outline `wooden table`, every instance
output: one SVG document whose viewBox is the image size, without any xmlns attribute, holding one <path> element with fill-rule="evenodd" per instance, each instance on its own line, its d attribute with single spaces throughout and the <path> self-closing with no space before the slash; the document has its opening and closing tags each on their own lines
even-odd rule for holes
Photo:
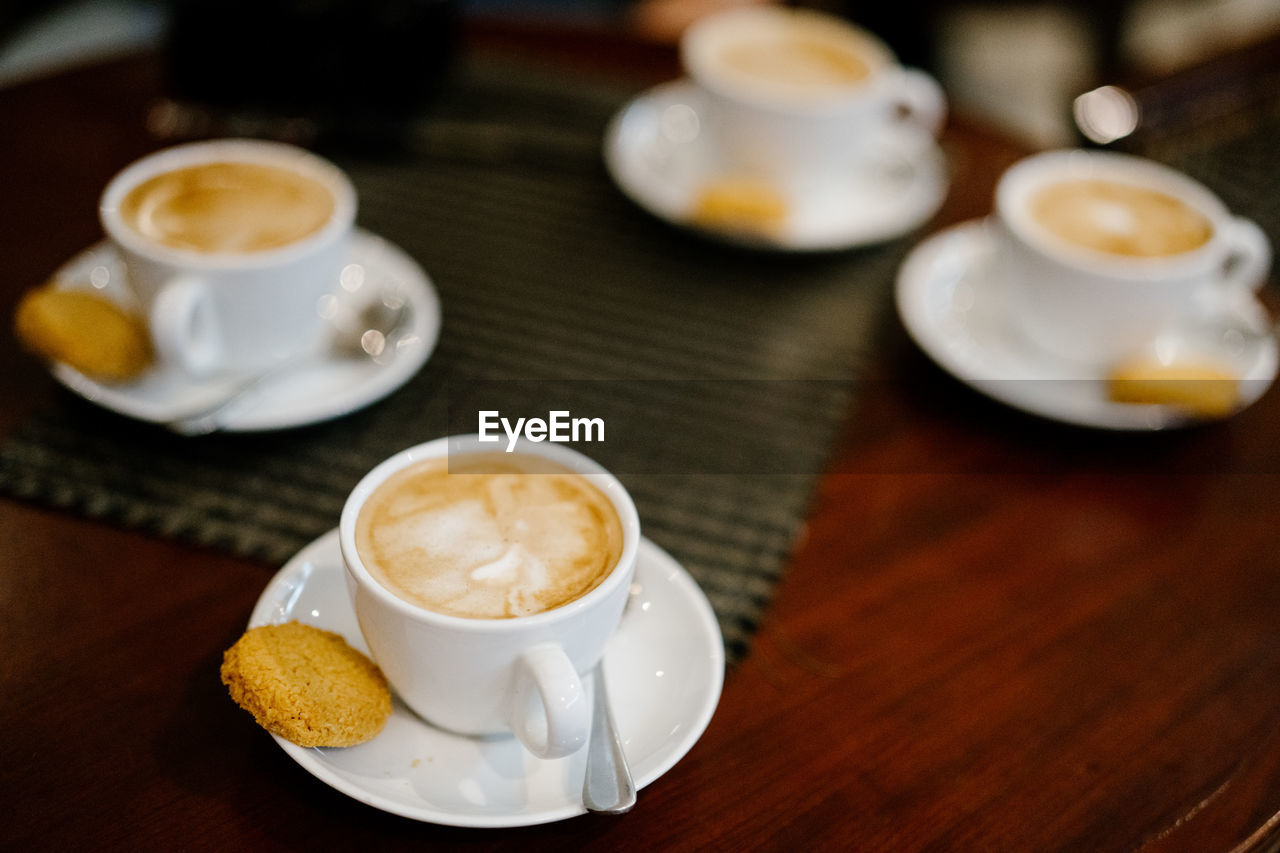
<svg viewBox="0 0 1280 853">
<path fill-rule="evenodd" d="M 747 660 L 729 672 L 717 713 L 701 741 L 622 818 L 592 816 L 516 830 L 460 830 L 401 819 L 350 800 L 303 772 L 227 698 L 216 674 L 222 652 L 236 637 L 273 568 L 8 500 L 0 501 L 0 802 L 0 849 L 499 849 L 1182 850 L 1277 849 L 1280 832 L 1280 393 L 1229 422 L 1169 435 L 1109 435 L 1037 421 L 979 397 L 927 362 L 895 321 L 885 328 L 869 386 L 817 494 L 809 523 Z M 154 147 L 141 118 L 159 83 L 154 58 L 141 56 L 0 92 L 0 241 L 5 259 L 0 308 L 9 317 L 17 295 L 100 235 L 93 211 L 99 189 L 121 163 Z M 933 227 L 986 213 L 995 176 L 1020 153 L 1015 146 L 960 120 L 945 136 L 956 186 Z M 0 341 L 0 429 L 5 435 L 56 392 L 53 381 L 4 334 Z M 569 50 L 564 39 L 547 41 L 564 60 L 659 79 L 672 73 L 654 51 Z M 530 40 L 488 38 L 490 50 Z"/>
</svg>

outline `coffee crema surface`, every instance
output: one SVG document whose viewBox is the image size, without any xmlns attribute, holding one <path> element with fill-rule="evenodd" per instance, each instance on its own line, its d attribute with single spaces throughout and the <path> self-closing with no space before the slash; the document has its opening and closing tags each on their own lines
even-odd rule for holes
<svg viewBox="0 0 1280 853">
<path fill-rule="evenodd" d="M 620 558 L 623 544 L 622 524 L 610 499 L 585 478 L 539 458 L 504 454 L 468 454 L 419 462 L 395 473 L 375 489 L 358 513 L 355 532 L 356 551 L 374 579 L 405 602 L 439 613 L 465 618 L 496 619 L 533 615 L 563 606 L 588 593 L 610 574 Z"/>
<path fill-rule="evenodd" d="M 858 84 L 870 75 L 870 67 L 852 47 L 784 32 L 770 36 L 759 36 L 726 44 L 720 49 L 719 58 L 725 68 L 739 75 L 774 87 L 792 90 L 798 95 L 819 94 L 843 89 Z"/>
<path fill-rule="evenodd" d="M 316 180 L 286 168 L 251 162 L 212 162 L 180 168 L 150 177 L 129 191 L 120 204 L 119 213 L 128 226 L 147 239 L 169 247 L 200 252 L 251 253 L 284 247 L 303 239 L 320 230 L 332 218 L 336 204 L 331 190 Z"/>
<path fill-rule="evenodd" d="M 1127 257 L 1158 258 L 1191 251 L 1207 243 L 1213 237 L 1213 226 L 1205 216 L 1183 201 L 1160 191 L 1137 185 L 1105 180 L 1070 180 L 1047 185 L 1036 191 L 1029 201 L 1030 214 L 1039 226 L 1063 241 L 1091 250 Z"/>
</svg>

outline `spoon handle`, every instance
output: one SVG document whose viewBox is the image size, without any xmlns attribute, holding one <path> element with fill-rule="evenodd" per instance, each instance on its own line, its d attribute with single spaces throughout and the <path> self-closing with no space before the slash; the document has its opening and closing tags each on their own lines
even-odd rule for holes
<svg viewBox="0 0 1280 853">
<path fill-rule="evenodd" d="M 615 729 L 608 697 L 602 661 L 595 666 L 594 679 L 593 719 L 588 749 L 587 764 L 583 790 L 583 802 L 588 811 L 611 814 L 621 814 L 630 810 L 636 802 L 636 790 L 620 740 Z"/>
<path fill-rule="evenodd" d="M 166 428 L 181 435 L 193 436 L 203 435 L 217 431 L 221 426 L 220 418 L 230 407 L 269 379 L 294 364 L 291 360 L 284 365 L 271 368 L 242 378 L 223 396 L 199 410 L 186 413 L 179 417 L 163 423 Z"/>
</svg>

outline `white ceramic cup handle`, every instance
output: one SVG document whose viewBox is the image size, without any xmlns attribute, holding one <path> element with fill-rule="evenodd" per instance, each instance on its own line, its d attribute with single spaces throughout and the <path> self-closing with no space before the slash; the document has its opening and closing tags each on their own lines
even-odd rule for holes
<svg viewBox="0 0 1280 853">
<path fill-rule="evenodd" d="M 1272 251 L 1267 235 L 1255 222 L 1242 217 L 1235 217 L 1227 234 L 1229 244 L 1228 255 L 1229 260 L 1223 282 L 1231 290 L 1254 292 L 1262 286 L 1271 267 Z"/>
<path fill-rule="evenodd" d="M 199 279 L 181 276 L 164 283 L 153 302 L 149 318 L 150 327 L 157 351 L 162 359 L 177 363 L 190 374 L 205 375 L 215 369 L 221 359 L 221 345 L 215 324 L 207 285 Z"/>
<path fill-rule="evenodd" d="M 1196 296 L 1198 310 L 1205 316 L 1228 319 L 1241 316 L 1245 306 L 1256 302 L 1256 292 L 1264 283 L 1270 268 L 1272 256 L 1269 240 L 1259 226 L 1250 220 L 1235 216 L 1225 229 L 1225 250 L 1221 274 L 1210 278 L 1200 287 Z"/>
<path fill-rule="evenodd" d="M 944 92 L 939 83 L 925 72 L 911 68 L 905 68 L 900 70 L 897 80 L 897 96 L 900 107 L 905 110 L 907 120 L 920 125 L 936 137 L 941 130 L 947 116 L 947 104 Z"/>
<path fill-rule="evenodd" d="M 539 758 L 552 759 L 567 756 L 583 746 L 589 734 L 589 710 L 580 677 L 563 650 L 557 645 L 545 644 L 529 648 L 517 662 L 507 712 L 508 722 L 515 734 L 529 751 Z"/>
</svg>

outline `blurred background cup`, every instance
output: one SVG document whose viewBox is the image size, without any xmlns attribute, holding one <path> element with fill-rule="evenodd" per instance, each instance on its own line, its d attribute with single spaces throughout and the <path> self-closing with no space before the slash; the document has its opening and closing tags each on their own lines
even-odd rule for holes
<svg viewBox="0 0 1280 853">
<path fill-rule="evenodd" d="M 842 19 L 812 10 L 764 6 L 722 11 L 695 22 L 684 32 L 680 43 L 681 63 L 703 93 L 702 128 L 713 170 L 730 177 L 769 182 L 784 191 L 802 192 L 819 187 L 832 175 L 878 165 L 883 159 L 903 152 L 888 150 L 905 142 L 885 132 L 899 126 L 915 127 L 926 140 L 938 132 L 945 118 L 946 102 L 940 86 L 926 73 L 900 66 L 890 49 L 876 37 Z"/>
<path fill-rule="evenodd" d="M 356 193 L 346 175 L 333 164 L 303 149 L 281 143 L 252 140 L 216 140 L 170 147 L 143 158 L 116 174 L 102 193 L 99 213 L 102 226 L 125 263 L 127 281 L 142 308 L 160 359 L 198 377 L 223 371 L 256 371 L 323 344 L 328 328 L 319 309 L 322 298 L 337 288 L 356 212 Z"/>
<path fill-rule="evenodd" d="M 456 0 L 176 0 L 172 6 L 164 49 L 165 87 L 169 102 L 151 118 L 152 131 L 169 139 L 216 134 L 266 137 L 303 144 L 390 151 L 403 145 L 413 124 L 438 95 L 455 59 L 460 14 Z"/>
<path fill-rule="evenodd" d="M 1097 367 L 1113 364 L 1145 349 L 1161 334 L 1233 321 L 1241 306 L 1252 302 L 1270 267 L 1271 250 L 1264 232 L 1252 221 L 1233 215 L 1209 189 L 1181 173 L 1148 159 L 1111 152 L 1060 149 L 1028 157 L 1008 169 L 997 185 L 995 223 L 999 241 L 998 272 L 1008 295 L 1012 316 L 1026 341 L 1068 362 Z"/>
</svg>

